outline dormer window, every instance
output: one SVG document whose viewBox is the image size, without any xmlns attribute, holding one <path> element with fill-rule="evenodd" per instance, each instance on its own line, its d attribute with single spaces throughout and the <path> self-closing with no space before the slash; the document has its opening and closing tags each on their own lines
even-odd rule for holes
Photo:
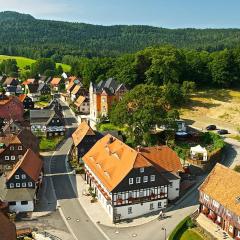
<svg viewBox="0 0 240 240">
<path fill-rule="evenodd" d="M 143 179 L 144 184 L 145 183 L 148 182 L 148 176 L 144 176 Z"/>
<path fill-rule="evenodd" d="M 133 183 L 133 178 L 129 178 L 129 185 L 132 185 Z"/>
<path fill-rule="evenodd" d="M 140 173 L 144 173 L 144 168 L 140 168 Z"/>
</svg>

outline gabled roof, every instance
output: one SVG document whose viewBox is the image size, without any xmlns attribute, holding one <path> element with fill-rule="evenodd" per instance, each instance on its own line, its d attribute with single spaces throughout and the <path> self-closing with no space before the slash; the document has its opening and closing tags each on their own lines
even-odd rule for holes
<svg viewBox="0 0 240 240">
<path fill-rule="evenodd" d="M 76 84 L 74 82 L 70 82 L 66 90 L 68 91 L 72 91 L 74 88 Z"/>
<path fill-rule="evenodd" d="M 140 148 L 140 150 L 141 154 L 147 158 L 150 162 L 158 168 L 160 172 L 173 172 L 175 173 L 182 172 L 184 171 L 179 157 L 178 157 L 177 153 L 167 146 L 163 145 L 165 146 L 159 146 Z"/>
<path fill-rule="evenodd" d="M 15 78 L 11 77 L 7 77 L 2 85 L 5 86 L 10 85 L 14 85 L 15 86 L 19 84 L 19 81 Z"/>
<path fill-rule="evenodd" d="M 12 178 L 18 169 L 22 169 L 32 180 L 36 182 L 38 179 L 42 169 L 43 165 L 43 163 L 39 156 L 34 153 L 31 149 L 28 149 L 22 158 L 17 163 L 14 167 L 12 171 L 7 175 L 7 181 Z"/>
<path fill-rule="evenodd" d="M 92 129 L 86 122 L 82 122 L 78 127 L 76 131 L 72 134 L 72 138 L 75 146 L 78 146 L 81 142 L 85 136 L 92 136 L 96 135 L 94 131 Z"/>
<path fill-rule="evenodd" d="M 40 83 L 38 87 L 37 91 L 41 91 L 44 87 L 48 87 L 49 86 L 45 83 Z"/>
<path fill-rule="evenodd" d="M 35 84 L 34 82 L 34 84 L 30 83 L 31 84 L 28 84 L 29 93 L 37 93 L 38 91 L 39 84 Z"/>
<path fill-rule="evenodd" d="M 39 140 L 30 130 L 24 129 L 22 130 L 18 133 L 17 137 L 22 144 L 25 148 L 29 148 L 34 152 L 37 154 L 38 154 L 39 150 Z"/>
<path fill-rule="evenodd" d="M 103 93 L 101 92 L 105 91 L 107 95 L 111 95 L 115 94 L 115 93 L 119 88 L 123 86 L 123 84 L 120 84 L 115 81 L 115 79 L 111 78 L 107 79 L 109 80 L 104 81 L 100 81 L 95 88 L 95 91 L 98 93 Z"/>
<path fill-rule="evenodd" d="M 40 110 L 30 110 L 30 122 L 31 124 L 36 123 L 48 123 L 48 121 L 52 119 L 55 115 L 55 110 L 49 109 L 42 109 Z"/>
<path fill-rule="evenodd" d="M 59 85 L 60 81 L 61 83 L 61 78 L 53 78 L 51 82 L 51 85 Z"/>
<path fill-rule="evenodd" d="M 107 189 L 111 192 L 127 175 L 131 170 L 135 168 L 148 167 L 153 166 L 142 154 L 138 152 L 119 140 L 108 134 L 97 142 L 90 150 L 88 153 L 83 156 L 83 160 L 88 167 L 90 167 L 93 172 Z"/>
<path fill-rule="evenodd" d="M 78 107 L 80 107 L 83 102 L 85 101 L 86 97 L 82 96 L 79 96 L 75 102 L 73 103 Z"/>
<path fill-rule="evenodd" d="M 22 81 L 22 85 L 27 85 L 32 84 L 36 81 L 35 80 L 33 77 L 32 79 L 28 79 L 23 82 Z"/>
<path fill-rule="evenodd" d="M 206 194 L 229 210 L 234 213 L 238 216 L 240 216 L 240 204 L 238 200 L 236 199 L 240 197 L 240 173 L 237 172 L 222 165 L 218 163 L 216 165 L 210 173 L 203 183 L 199 188 L 200 191 Z"/>
<path fill-rule="evenodd" d="M 77 94 L 81 87 L 80 85 L 76 85 L 72 91 L 71 94 L 75 94 L 73 95 Z"/>
<path fill-rule="evenodd" d="M 15 224 L 10 221 L 0 210 L 0 239 L 5 240 L 16 240 L 17 236 L 16 235 L 16 229 Z"/>
</svg>

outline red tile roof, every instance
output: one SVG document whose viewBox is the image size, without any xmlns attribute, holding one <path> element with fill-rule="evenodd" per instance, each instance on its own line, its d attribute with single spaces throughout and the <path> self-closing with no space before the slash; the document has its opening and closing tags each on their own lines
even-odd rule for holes
<svg viewBox="0 0 240 240">
<path fill-rule="evenodd" d="M 50 84 L 55 86 L 59 85 L 59 84 L 61 80 L 61 78 L 53 78 L 51 82 L 52 83 Z"/>
<path fill-rule="evenodd" d="M 27 94 L 20 94 L 18 97 L 21 102 L 23 102 L 27 96 Z"/>
<path fill-rule="evenodd" d="M 16 228 L 14 223 L 12 223 L 0 210 L 0 239 L 3 240 L 16 240 L 17 236 L 16 235 Z"/>
<path fill-rule="evenodd" d="M 28 149 L 27 151 L 21 159 L 14 167 L 14 168 L 7 176 L 7 180 L 9 180 L 15 173 L 19 168 L 23 170 L 32 180 L 36 182 L 38 179 L 42 169 L 43 165 L 43 163 L 39 156 L 34 153 L 31 149 Z"/>
</svg>

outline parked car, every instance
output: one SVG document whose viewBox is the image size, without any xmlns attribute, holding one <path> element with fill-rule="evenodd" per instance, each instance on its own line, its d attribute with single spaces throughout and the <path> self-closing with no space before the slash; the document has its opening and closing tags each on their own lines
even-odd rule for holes
<svg viewBox="0 0 240 240">
<path fill-rule="evenodd" d="M 206 127 L 206 131 L 207 129 L 208 131 L 211 130 L 216 130 L 217 129 L 216 125 L 210 125 Z"/>
<path fill-rule="evenodd" d="M 223 135 L 228 134 L 228 130 L 224 129 L 221 129 L 217 131 L 218 134 Z"/>
</svg>

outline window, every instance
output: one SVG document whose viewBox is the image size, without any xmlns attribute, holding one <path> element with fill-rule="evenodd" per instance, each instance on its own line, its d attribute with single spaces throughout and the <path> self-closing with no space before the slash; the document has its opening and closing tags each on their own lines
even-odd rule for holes
<svg viewBox="0 0 240 240">
<path fill-rule="evenodd" d="M 26 182 L 22 183 L 22 187 L 25 188 L 26 187 L 26 183 L 24 183 Z"/>
<path fill-rule="evenodd" d="M 144 192 L 141 190 L 139 193 L 139 197 L 141 198 L 144 197 Z"/>
<path fill-rule="evenodd" d="M 141 177 L 137 177 L 136 180 L 137 185 L 139 183 L 141 183 Z"/>
<path fill-rule="evenodd" d="M 11 206 L 15 206 L 16 204 L 16 202 L 14 200 L 13 202 L 9 202 L 10 207 Z"/>
<path fill-rule="evenodd" d="M 5 156 L 5 160 L 9 160 L 9 156 Z"/>
<path fill-rule="evenodd" d="M 18 156 L 19 161 L 22 157 L 22 155 L 18 155 Z"/>
<path fill-rule="evenodd" d="M 10 150 L 14 150 L 14 146 L 10 146 Z"/>
<path fill-rule="evenodd" d="M 22 146 L 18 146 L 18 150 L 22 150 Z"/>
<path fill-rule="evenodd" d="M 61 122 L 59 121 L 61 120 L 57 119 L 57 123 Z"/>
<path fill-rule="evenodd" d="M 140 173 L 144 173 L 144 168 L 140 168 Z"/>
<path fill-rule="evenodd" d="M 133 195 L 131 191 L 128 193 L 128 198 L 132 198 Z"/>
<path fill-rule="evenodd" d="M 26 175 L 24 174 L 22 174 L 22 179 L 26 179 Z"/>
<path fill-rule="evenodd" d="M 237 236 L 238 237 L 240 237 L 240 231 L 238 231 Z"/>
<path fill-rule="evenodd" d="M 20 179 L 19 176 L 20 175 L 15 175 L 15 179 Z"/>
<path fill-rule="evenodd" d="M 158 208 L 159 208 L 163 207 L 161 206 L 161 202 L 158 202 Z"/>
<path fill-rule="evenodd" d="M 173 187 L 173 183 L 171 181 L 169 184 L 170 189 L 171 188 Z"/>
<path fill-rule="evenodd" d="M 204 200 L 209 201 L 209 196 L 205 194 L 204 195 Z"/>
<path fill-rule="evenodd" d="M 151 175 L 150 177 L 150 181 L 153 182 L 155 181 L 155 175 Z"/>
<path fill-rule="evenodd" d="M 129 185 L 133 184 L 133 178 L 129 178 Z"/>
<path fill-rule="evenodd" d="M 219 216 L 217 216 L 217 222 L 220 223 L 221 223 L 221 217 Z"/>
<path fill-rule="evenodd" d="M 20 183 L 16 183 L 16 187 L 19 188 L 20 188 Z"/>
<path fill-rule="evenodd" d="M 153 203 L 150 203 L 150 210 L 153 210 L 154 208 L 154 207 Z"/>
<path fill-rule="evenodd" d="M 145 183 L 148 182 L 148 176 L 144 176 L 143 179 L 144 184 Z"/>
<path fill-rule="evenodd" d="M 230 225 L 229 228 L 229 232 L 232 233 L 233 233 L 233 226 Z"/>
<path fill-rule="evenodd" d="M 128 214 L 132 214 L 132 207 L 128 207 Z"/>
<path fill-rule="evenodd" d="M 32 182 L 28 182 L 28 187 L 32 187 L 33 186 Z"/>
<path fill-rule="evenodd" d="M 14 184 L 12 183 L 10 183 L 10 188 L 14 188 Z"/>
<path fill-rule="evenodd" d="M 217 208 L 219 208 L 220 205 L 217 201 L 213 200 L 213 206 Z"/>
<path fill-rule="evenodd" d="M 15 161 L 13 160 L 15 160 L 15 156 L 11 156 L 11 160 Z"/>
<path fill-rule="evenodd" d="M 21 205 L 28 205 L 28 201 L 21 201 Z"/>
</svg>

